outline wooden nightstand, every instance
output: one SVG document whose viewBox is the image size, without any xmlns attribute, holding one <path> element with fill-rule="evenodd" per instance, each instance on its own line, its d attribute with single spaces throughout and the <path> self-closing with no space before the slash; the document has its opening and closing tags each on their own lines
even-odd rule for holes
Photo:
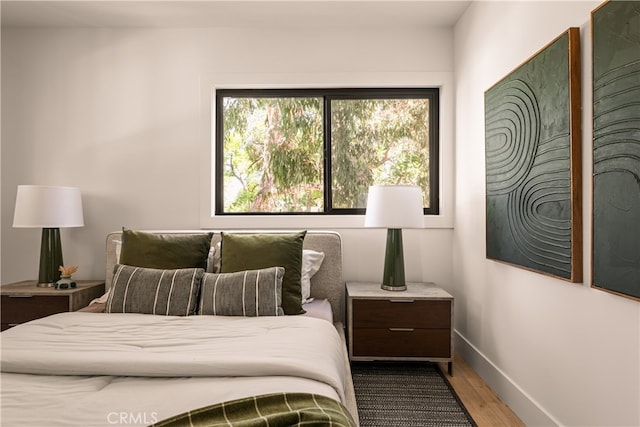
<svg viewBox="0 0 640 427">
<path fill-rule="evenodd" d="M 442 362 L 447 362 L 449 373 L 453 374 L 453 309 L 454 299 L 449 293 L 431 283 L 408 283 L 406 291 L 386 291 L 381 289 L 378 283 L 347 282 L 347 322 L 350 359 L 355 361 L 372 360 L 408 360 Z"/>
<path fill-rule="evenodd" d="M 75 311 L 88 305 L 93 299 L 98 298 L 104 294 L 104 281 L 88 281 L 78 280 L 76 289 L 58 290 L 54 288 L 38 288 L 35 281 L 23 281 L 0 286 L 1 310 L 0 314 L 1 320 L 1 331 L 16 325 L 57 313 Z"/>
</svg>

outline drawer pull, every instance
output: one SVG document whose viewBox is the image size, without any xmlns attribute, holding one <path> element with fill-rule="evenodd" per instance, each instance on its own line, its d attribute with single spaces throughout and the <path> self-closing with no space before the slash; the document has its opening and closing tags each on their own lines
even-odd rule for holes
<svg viewBox="0 0 640 427">
<path fill-rule="evenodd" d="M 389 331 L 394 332 L 413 332 L 414 330 L 414 328 L 389 328 Z"/>
<path fill-rule="evenodd" d="M 31 298 L 34 296 L 32 295 L 9 295 L 9 298 Z"/>
<path fill-rule="evenodd" d="M 8 325 L 9 327 L 13 327 L 19 325 L 19 323 L 9 323 Z"/>
<path fill-rule="evenodd" d="M 411 299 L 389 299 L 389 302 L 394 303 L 412 303 L 415 301 Z"/>
</svg>

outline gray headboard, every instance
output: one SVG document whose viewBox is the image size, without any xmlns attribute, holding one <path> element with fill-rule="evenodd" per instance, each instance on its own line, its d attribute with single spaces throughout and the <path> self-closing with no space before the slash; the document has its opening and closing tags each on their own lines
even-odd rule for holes
<svg viewBox="0 0 640 427">
<path fill-rule="evenodd" d="M 334 321 L 344 323 L 345 311 L 345 286 L 343 281 L 342 258 L 342 244 L 340 235 L 336 232 L 330 231 L 313 231 L 307 232 L 304 242 L 304 248 L 324 252 L 325 257 L 320 269 L 311 279 L 311 297 L 328 299 L 332 305 Z M 116 254 L 116 248 L 122 238 L 122 231 L 108 233 L 106 240 L 106 288 L 110 288 L 114 268 L 117 263 Z M 197 230 L 173 231 L 155 230 L 146 232 L 169 234 L 190 234 L 211 232 L 211 230 Z M 223 232 L 244 233 L 274 233 L 283 231 L 226 230 Z M 212 241 L 212 247 L 219 242 L 221 236 L 219 232 L 215 232 Z"/>
</svg>

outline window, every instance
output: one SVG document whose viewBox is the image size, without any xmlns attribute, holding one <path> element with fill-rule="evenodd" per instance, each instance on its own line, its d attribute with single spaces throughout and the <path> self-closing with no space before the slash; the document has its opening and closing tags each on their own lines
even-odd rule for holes
<svg viewBox="0 0 640 427">
<path fill-rule="evenodd" d="M 438 214 L 439 199 L 438 190 L 438 131 L 439 89 L 307 89 L 303 90 L 263 89 L 220 89 L 216 91 L 216 185 L 215 204 L 216 214 L 364 214 L 368 188 L 372 184 L 418 184 L 423 190 L 426 214 Z"/>
</svg>

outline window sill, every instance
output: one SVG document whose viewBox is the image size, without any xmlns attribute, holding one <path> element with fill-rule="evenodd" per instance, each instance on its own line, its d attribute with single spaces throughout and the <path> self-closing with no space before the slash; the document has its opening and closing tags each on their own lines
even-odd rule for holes
<svg viewBox="0 0 640 427">
<path fill-rule="evenodd" d="M 364 215 L 268 215 L 225 215 L 221 216 L 212 216 L 208 218 L 201 218 L 201 228 L 229 229 L 239 229 L 256 228 L 256 224 L 259 224 L 258 228 L 269 229 L 327 229 L 350 228 L 364 228 Z M 452 218 L 448 218 L 442 215 L 424 216 L 424 228 L 453 228 L 453 223 Z"/>
</svg>

